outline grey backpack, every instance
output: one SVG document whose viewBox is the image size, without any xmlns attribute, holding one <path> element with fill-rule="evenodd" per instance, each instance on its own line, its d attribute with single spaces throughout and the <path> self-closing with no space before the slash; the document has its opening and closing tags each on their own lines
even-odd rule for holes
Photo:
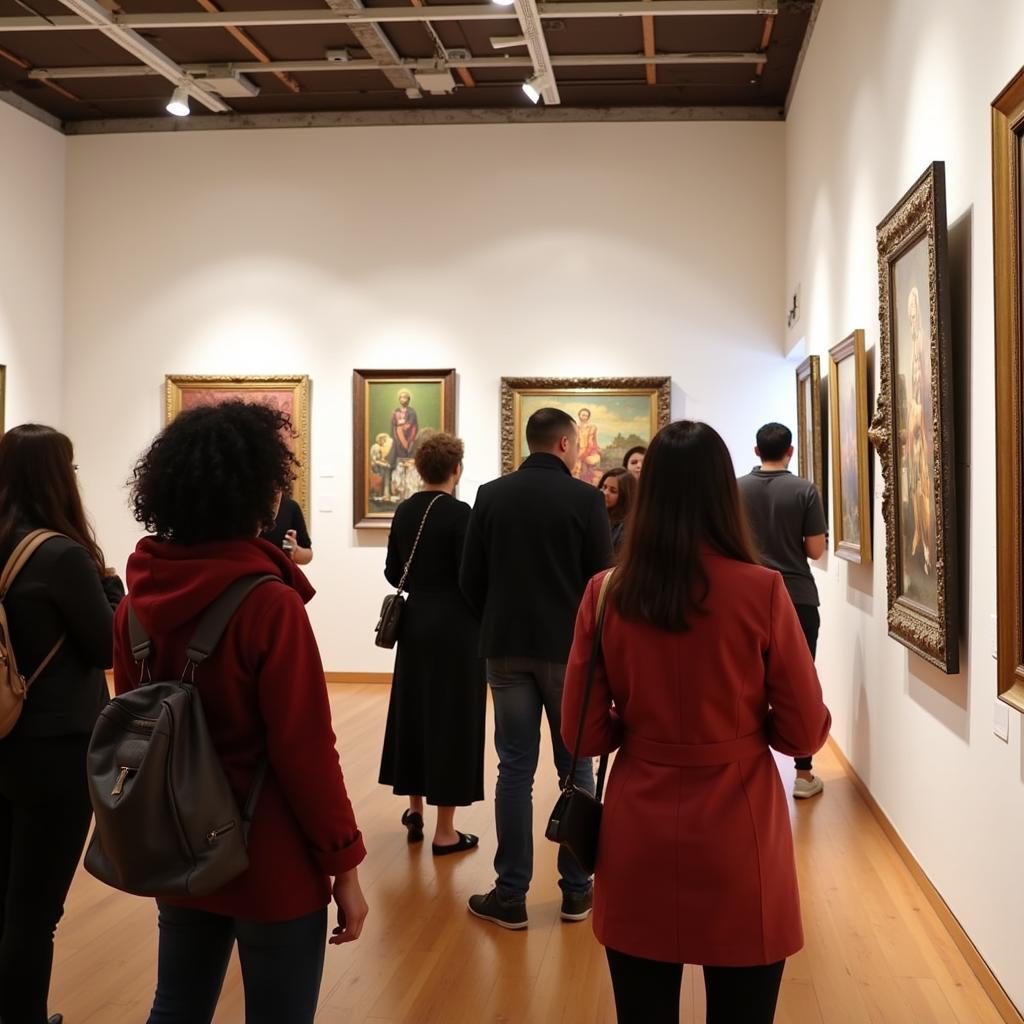
<svg viewBox="0 0 1024 1024">
<path fill-rule="evenodd" d="M 144 681 L 137 689 L 110 700 L 94 726 L 87 757 L 88 783 L 96 824 L 83 865 L 92 875 L 114 888 L 137 895 L 170 898 L 201 896 L 216 891 L 248 868 L 246 845 L 249 827 L 267 767 L 266 758 L 261 762 L 241 814 L 212 742 L 195 682 L 195 672 L 214 650 L 234 613 L 253 589 L 276 575 L 245 576 L 232 583 L 204 612 L 189 643 L 185 668 L 180 681 Z M 145 679 L 153 644 L 129 605 L 129 629 L 133 655 Z"/>
</svg>

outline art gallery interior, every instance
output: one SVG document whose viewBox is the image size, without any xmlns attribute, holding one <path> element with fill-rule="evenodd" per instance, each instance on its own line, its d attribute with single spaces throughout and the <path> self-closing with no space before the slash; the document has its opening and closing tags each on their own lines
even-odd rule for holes
<svg viewBox="0 0 1024 1024">
<path fill-rule="evenodd" d="M 67 0 L 0 1 L 0 361 L 6 368 L 5 423 L 48 422 L 72 436 L 84 499 L 110 563 L 122 569 L 140 534 L 125 500 L 132 463 L 164 422 L 166 375 L 307 375 L 310 382 L 311 619 L 322 651 L 343 763 L 370 852 L 365 871 L 372 916 L 362 948 L 329 949 L 318 1021 L 614 1021 L 602 954 L 586 925 L 569 935 L 539 910 L 528 937 L 479 931 L 463 909 L 466 895 L 490 883 L 495 821 L 487 803 L 464 818 L 482 838 L 481 850 L 455 865 L 410 864 L 394 800 L 375 781 L 392 653 L 373 647 L 387 530 L 353 527 L 353 371 L 357 368 L 455 368 L 457 431 L 466 444 L 463 501 L 501 471 L 501 378 L 671 377 L 671 417 L 707 420 L 724 436 L 739 474 L 751 469 L 755 429 L 770 419 L 797 425 L 795 370 L 810 355 L 820 356 L 826 425 L 828 350 L 857 330 L 864 331 L 871 416 L 881 387 L 877 227 L 934 160 L 944 162 L 956 505 L 959 671 L 949 675 L 890 636 L 882 465 L 871 449 L 873 558 L 860 566 L 829 552 L 813 565 L 823 619 L 816 663 L 833 723 L 822 798 L 793 806 L 808 947 L 786 974 L 778 1019 L 793 1024 L 1019 1021 L 1023 1012 L 1024 716 L 999 698 L 997 671 L 997 463 L 1013 455 L 997 441 L 992 103 L 1024 64 L 1024 7 L 1014 0 L 914 0 L 782 0 L 764 5 L 653 0 L 649 7 L 744 8 L 743 15 L 580 18 L 562 5 L 517 0 L 503 20 L 358 22 L 243 26 L 249 42 L 281 64 L 274 74 L 245 71 L 262 91 L 234 98 L 206 90 L 198 63 L 260 65 L 206 3 L 93 5 Z M 79 872 L 58 937 L 51 1006 L 71 1023 L 143 1020 L 155 970 L 155 925 L 149 903 L 105 889 Z M 112 30 L 73 30 L 68 23 L 111 14 L 146 15 L 131 32 L 189 78 L 192 114 L 179 119 L 163 111 L 173 83 Z M 458 89 L 435 97 L 418 78 L 437 53 L 466 49 L 445 64 Z M 537 902 L 555 907 L 554 855 L 538 840 Z M 546 36 L 553 58 L 536 107 L 521 92 Z M 764 63 L 683 63 L 678 55 L 702 51 L 762 52 Z M 240 982 L 233 973 L 216 1021 L 242 1021 Z M 689 973 L 681 1020 L 703 1020 L 699 976 Z M 531 49 L 494 50 L 488 37 L 516 32 L 517 12 Z M 106 65 L 107 77 L 32 75 L 38 70 Z M 633 55 L 604 67 L 562 61 L 570 53 Z M 305 69 L 311 60 L 371 62 L 364 70 Z M 538 808 L 554 798 L 557 780 L 538 777 Z M 363 5 L 280 4 L 350 15 Z M 414 927 L 402 923 L 411 901 L 421 910 Z M 763 32 L 774 15 L 781 34 L 774 44 Z M 507 67 L 475 59 L 515 53 Z"/>
</svg>

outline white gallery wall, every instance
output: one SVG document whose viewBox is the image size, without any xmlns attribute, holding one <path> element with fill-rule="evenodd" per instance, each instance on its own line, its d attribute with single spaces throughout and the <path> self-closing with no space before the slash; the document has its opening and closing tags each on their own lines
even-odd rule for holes
<svg viewBox="0 0 1024 1024">
<path fill-rule="evenodd" d="M 933 160 L 945 160 L 956 373 L 963 623 L 962 673 L 948 678 L 887 637 L 884 523 L 881 514 L 882 473 L 875 457 L 874 566 L 865 568 L 826 558 L 817 574 L 824 608 L 818 664 L 834 719 L 833 734 L 1017 1005 L 1024 1008 L 1024 962 L 1020 957 L 1024 917 L 1024 892 L 1017 882 L 1024 849 L 1024 756 L 1019 715 L 1010 711 L 1009 743 L 993 735 L 996 688 L 991 617 L 996 613 L 993 286 L 990 103 L 1024 61 L 1024 7 L 1016 0 L 986 0 L 983 6 L 962 0 L 824 0 L 787 125 L 787 295 L 800 285 L 803 314 L 788 338 L 821 355 L 856 328 L 864 328 L 878 391 L 878 297 L 875 226 Z"/>
<path fill-rule="evenodd" d="M 0 250 L 0 364 L 7 366 L 6 425 L 33 420 L 52 423 L 62 418 L 63 311 L 66 141 L 63 136 L 8 105 L 0 103 L 0 223 L 4 235 Z"/>
<path fill-rule="evenodd" d="M 464 499 L 499 472 L 499 380 L 501 376 L 672 376 L 674 415 L 706 418 L 722 431 L 741 469 L 749 468 L 754 431 L 765 419 L 791 415 L 793 367 L 782 360 L 783 128 L 781 124 L 660 125 L 490 126 L 229 132 L 70 138 L 68 147 L 65 425 L 76 441 L 87 500 L 111 562 L 122 567 L 140 532 L 128 513 L 124 485 L 136 456 L 162 425 L 164 374 L 308 374 L 312 379 L 312 535 L 316 555 L 309 574 L 319 592 L 310 609 L 328 671 L 389 671 L 393 659 L 370 642 L 385 586 L 382 573 L 386 531 L 352 529 L 352 368 L 457 368 L 459 430 L 467 446 Z"/>
</svg>

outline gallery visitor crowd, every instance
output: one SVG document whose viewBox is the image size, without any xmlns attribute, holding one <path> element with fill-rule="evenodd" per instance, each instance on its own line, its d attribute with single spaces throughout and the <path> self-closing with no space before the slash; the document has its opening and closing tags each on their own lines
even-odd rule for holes
<svg viewBox="0 0 1024 1024">
<path fill-rule="evenodd" d="M 803 943 L 789 810 L 771 748 L 798 759 L 794 797 L 820 794 L 810 758 L 826 742 L 830 721 L 812 660 L 818 629 L 817 594 L 807 563 L 824 549 L 824 519 L 817 491 L 788 471 L 792 435 L 772 423 L 757 432 L 758 467 L 738 482 L 726 444 L 707 423 L 674 421 L 611 469 L 585 458 L 586 478 L 577 473 L 590 419 L 545 407 L 525 425 L 529 455 L 516 471 L 480 487 L 472 509 L 454 496 L 462 472 L 463 442 L 450 434 L 421 431 L 410 449 L 421 488 L 396 507 L 384 566 L 387 580 L 404 594 L 379 780 L 409 802 L 398 819 L 410 844 L 424 840 L 426 807 L 436 808 L 431 849 L 435 858 L 470 853 L 480 840 L 455 828 L 457 809 L 484 799 L 485 719 L 489 687 L 499 765 L 494 804 L 497 840 L 494 886 L 468 899 L 469 913 L 508 930 L 526 929 L 534 863 L 532 794 L 546 718 L 560 785 L 594 795 L 593 758 L 613 754 L 593 871 L 572 841 L 556 853 L 565 923 L 588 919 L 606 952 L 620 1022 L 677 1022 L 683 964 L 703 964 L 709 1022 L 772 1022 L 785 962 Z M 55 930 L 96 809 L 86 868 L 113 885 L 157 898 L 159 942 L 151 1024 L 200 1024 L 213 1019 L 231 951 L 238 947 L 249 1024 L 312 1023 L 318 999 L 332 901 L 337 912 L 329 943 L 357 941 L 368 913 L 357 870 L 367 854 L 342 775 L 319 650 L 304 606 L 315 592 L 299 567 L 312 559 L 312 541 L 290 492 L 296 465 L 283 412 L 230 400 L 182 413 L 155 438 L 133 469 L 130 505 L 145 535 L 128 561 L 125 588 L 103 557 L 79 496 L 72 442 L 48 426 L 16 426 L 0 440 L 0 969 L 0 1021 L 7 1024 L 61 1024 L 47 1006 Z M 203 747 L 235 816 L 170 863 L 141 836 L 127 849 L 116 836 L 165 798 L 186 840 L 205 809 L 181 798 L 179 772 L 165 771 L 155 790 L 147 758 L 194 768 Z M 182 682 L 196 711 L 188 722 L 138 714 L 156 680 Z M 113 667 L 116 696 L 109 704 L 104 670 Z M 222 871 L 215 884 L 199 885 L 201 871 Z M 193 731 L 175 748 L 175 729 Z"/>
</svg>

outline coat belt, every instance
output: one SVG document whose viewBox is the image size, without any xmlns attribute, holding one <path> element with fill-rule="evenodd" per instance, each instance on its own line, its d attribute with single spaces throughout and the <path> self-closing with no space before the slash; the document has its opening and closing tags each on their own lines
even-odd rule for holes
<svg viewBox="0 0 1024 1024">
<path fill-rule="evenodd" d="M 704 744 L 685 744 L 665 743 L 644 738 L 631 733 L 627 735 L 621 751 L 627 755 L 650 763 L 682 767 L 708 767 L 728 764 L 756 756 L 768 750 L 768 743 L 764 731 L 759 731 L 730 741 Z"/>
</svg>

